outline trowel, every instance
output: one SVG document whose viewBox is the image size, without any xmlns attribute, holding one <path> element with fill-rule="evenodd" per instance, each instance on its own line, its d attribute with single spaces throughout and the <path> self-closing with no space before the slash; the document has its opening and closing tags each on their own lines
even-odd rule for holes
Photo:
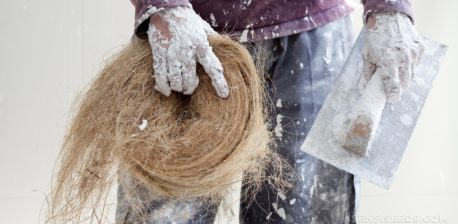
<svg viewBox="0 0 458 224">
<path fill-rule="evenodd" d="M 418 118 L 433 82 L 438 73 L 441 62 L 445 55 L 447 47 L 434 41 L 424 38 L 425 51 L 420 63 L 416 68 L 414 79 L 404 91 L 400 102 L 394 103 L 387 102 L 381 74 L 378 69 L 363 89 L 359 84 L 363 66 L 362 52 L 366 30 L 363 28 L 354 45 L 330 93 L 326 99 L 311 129 L 302 146 L 301 150 L 326 162 L 340 169 L 344 170 L 381 187 L 388 189 L 398 168 Z"/>
</svg>

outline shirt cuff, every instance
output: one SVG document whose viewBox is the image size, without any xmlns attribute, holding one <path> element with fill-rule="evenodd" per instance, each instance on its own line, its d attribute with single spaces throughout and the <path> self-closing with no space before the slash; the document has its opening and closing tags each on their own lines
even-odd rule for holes
<svg viewBox="0 0 458 224">
<path fill-rule="evenodd" d="M 413 15 L 411 7 L 411 4 L 409 0 L 363 0 L 364 10 L 363 18 L 364 24 L 367 20 L 367 16 L 372 13 L 377 12 L 399 12 L 407 15 L 413 23 L 414 22 Z"/>
<path fill-rule="evenodd" d="M 140 37 L 145 36 L 148 28 L 149 17 L 153 14 L 157 12 L 167 8 L 180 7 L 193 7 L 188 0 L 137 0 L 135 10 L 135 22 L 134 26 L 135 28 L 134 32 L 136 36 Z"/>
</svg>

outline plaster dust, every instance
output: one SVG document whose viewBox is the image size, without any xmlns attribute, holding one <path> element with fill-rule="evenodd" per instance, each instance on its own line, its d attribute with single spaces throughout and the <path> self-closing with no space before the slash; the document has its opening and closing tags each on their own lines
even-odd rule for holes
<svg viewBox="0 0 458 224">
<path fill-rule="evenodd" d="M 86 219 L 98 220 L 106 214 L 105 203 L 107 193 L 114 184 L 118 183 L 127 195 L 126 202 L 141 218 L 147 210 L 139 205 L 147 205 L 151 199 L 204 201 L 213 204 L 218 205 L 222 197 L 231 191 L 232 183 L 243 180 L 246 190 L 242 198 L 250 201 L 263 182 L 268 181 L 281 192 L 285 192 L 290 185 L 286 180 L 291 179 L 287 162 L 270 148 L 272 142 L 271 133 L 267 132 L 264 79 L 257 72 L 249 52 L 241 45 L 227 37 L 216 36 L 208 38 L 210 43 L 225 69 L 226 78 L 230 87 L 235 89 L 227 99 L 222 99 L 215 94 L 210 79 L 199 65 L 196 70 L 201 82 L 192 96 L 186 96 L 179 93 L 174 93 L 167 97 L 152 88 L 156 82 L 152 75 L 156 73 L 151 63 L 153 56 L 148 41 L 140 39 L 134 40 L 110 61 L 94 80 L 75 108 L 75 114 L 67 133 L 58 161 L 50 202 L 48 223 L 77 223 Z M 137 186 L 141 186 L 146 192 L 137 192 Z M 119 173 L 128 173 L 132 178 L 126 178 Z"/>
</svg>

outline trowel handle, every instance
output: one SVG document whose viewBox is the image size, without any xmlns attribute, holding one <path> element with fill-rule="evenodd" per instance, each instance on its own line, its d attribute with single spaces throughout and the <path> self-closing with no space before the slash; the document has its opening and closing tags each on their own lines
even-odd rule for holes
<svg viewBox="0 0 458 224">
<path fill-rule="evenodd" d="M 382 77 L 382 70 L 377 69 L 363 91 L 360 99 L 354 109 L 354 113 L 350 121 L 349 127 L 345 136 L 345 141 L 343 145 L 344 148 L 359 155 L 366 156 L 368 152 L 372 138 L 377 129 L 382 114 L 387 100 Z"/>
<path fill-rule="evenodd" d="M 370 80 L 365 88 L 362 93 L 357 110 L 358 115 L 367 115 L 371 117 L 372 121 L 377 124 L 379 123 L 381 115 L 383 111 L 386 104 L 387 98 L 384 85 L 382 76 L 383 74 L 381 69 L 377 69 Z"/>
</svg>

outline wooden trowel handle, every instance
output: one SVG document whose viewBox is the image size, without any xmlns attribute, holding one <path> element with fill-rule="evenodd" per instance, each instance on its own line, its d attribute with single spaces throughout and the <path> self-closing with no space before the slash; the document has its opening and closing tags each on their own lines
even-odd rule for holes
<svg viewBox="0 0 458 224">
<path fill-rule="evenodd" d="M 371 141 L 376 131 L 386 103 L 386 96 L 383 83 L 381 70 L 377 69 L 363 91 L 361 98 L 356 106 L 352 117 L 351 118 L 345 137 L 343 147 L 347 150 L 362 156 L 367 156 Z"/>
</svg>

